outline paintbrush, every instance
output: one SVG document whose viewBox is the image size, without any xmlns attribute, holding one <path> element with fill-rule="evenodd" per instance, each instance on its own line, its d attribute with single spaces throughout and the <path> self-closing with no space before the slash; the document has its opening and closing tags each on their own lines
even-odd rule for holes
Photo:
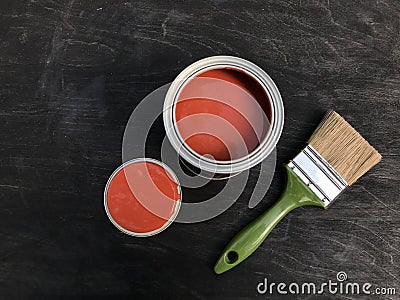
<svg viewBox="0 0 400 300">
<path fill-rule="evenodd" d="M 214 268 L 215 273 L 220 274 L 236 266 L 244 260 L 255 251 L 284 216 L 292 210 L 301 206 L 309 205 L 321 207 L 326 209 L 335 199 L 341 193 L 371 168 L 381 160 L 381 155 L 346 121 L 337 113 L 333 111 L 329 111 L 308 141 L 307 145 L 295 158 L 285 165 L 287 177 L 287 183 L 285 189 L 277 203 L 239 232 L 226 247 L 217 262 Z"/>
</svg>

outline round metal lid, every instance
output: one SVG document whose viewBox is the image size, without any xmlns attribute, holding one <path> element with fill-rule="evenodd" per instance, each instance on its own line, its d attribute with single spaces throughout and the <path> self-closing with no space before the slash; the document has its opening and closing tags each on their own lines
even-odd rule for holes
<svg viewBox="0 0 400 300">
<path fill-rule="evenodd" d="M 131 236 L 144 237 L 155 235 L 166 229 L 175 219 L 179 211 L 181 203 L 181 188 L 178 179 L 172 170 L 166 165 L 158 160 L 146 158 L 139 158 L 128 161 L 116 169 L 110 177 L 106 185 L 104 192 L 104 206 L 108 217 L 114 226 L 123 232 Z"/>
</svg>

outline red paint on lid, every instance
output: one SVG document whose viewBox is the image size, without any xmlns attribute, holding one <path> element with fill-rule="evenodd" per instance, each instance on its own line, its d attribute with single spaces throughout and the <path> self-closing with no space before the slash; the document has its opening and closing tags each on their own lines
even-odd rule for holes
<svg viewBox="0 0 400 300">
<path fill-rule="evenodd" d="M 171 218 L 175 217 L 181 197 L 179 191 L 179 185 L 171 176 L 164 167 L 156 163 L 149 161 L 137 161 L 126 165 L 119 169 L 111 177 L 105 194 L 107 210 L 113 221 L 126 230 L 135 233 L 147 233 L 158 230 L 167 224 Z"/>
</svg>

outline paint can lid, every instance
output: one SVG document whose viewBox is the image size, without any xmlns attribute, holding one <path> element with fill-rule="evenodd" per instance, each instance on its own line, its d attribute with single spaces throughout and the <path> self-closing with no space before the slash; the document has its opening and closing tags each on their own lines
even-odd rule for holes
<svg viewBox="0 0 400 300">
<path fill-rule="evenodd" d="M 110 177 L 106 185 L 104 192 L 104 206 L 108 217 L 114 226 L 126 234 L 139 237 L 145 237 L 154 235 L 166 229 L 175 219 L 179 211 L 181 203 L 181 187 L 177 178 L 173 171 L 166 165 L 158 160 L 147 158 L 139 158 L 128 161 L 116 169 Z"/>
</svg>

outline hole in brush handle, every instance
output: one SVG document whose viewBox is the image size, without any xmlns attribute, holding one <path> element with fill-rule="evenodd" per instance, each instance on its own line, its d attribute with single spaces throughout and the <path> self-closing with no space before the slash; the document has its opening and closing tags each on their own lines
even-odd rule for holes
<svg viewBox="0 0 400 300">
<path fill-rule="evenodd" d="M 239 256 L 237 252 L 233 251 L 229 251 L 226 255 L 226 263 L 231 264 L 235 263 L 239 258 Z"/>
</svg>

